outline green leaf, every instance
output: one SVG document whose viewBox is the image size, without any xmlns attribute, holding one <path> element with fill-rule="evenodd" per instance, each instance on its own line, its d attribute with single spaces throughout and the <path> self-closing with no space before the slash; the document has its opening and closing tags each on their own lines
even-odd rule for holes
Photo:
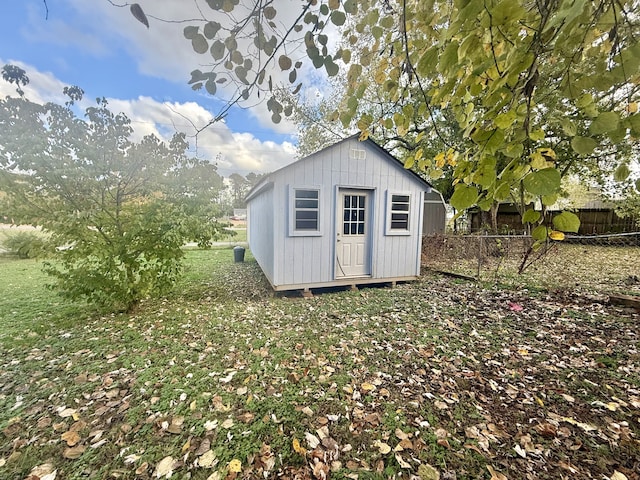
<svg viewBox="0 0 640 480">
<path fill-rule="evenodd" d="M 557 201 L 558 195 L 556 194 L 553 194 L 549 195 L 543 195 L 541 198 L 542 204 L 546 206 L 550 206 L 556 203 Z"/>
<path fill-rule="evenodd" d="M 217 88 L 215 81 L 211 80 L 208 80 L 205 84 L 205 88 L 209 94 L 213 96 L 214 95 L 216 94 Z"/>
<path fill-rule="evenodd" d="M 132 14 L 137 20 L 143 24 L 149 29 L 149 25 L 148 20 L 144 12 L 138 3 L 134 3 L 130 5 L 130 10 Z"/>
<path fill-rule="evenodd" d="M 450 200 L 451 205 L 458 211 L 462 211 L 467 209 L 475 204 L 478 198 L 479 194 L 478 190 L 474 187 L 469 185 L 463 184 L 458 184 L 455 188 L 454 192 Z"/>
<path fill-rule="evenodd" d="M 544 130 L 540 128 L 541 129 L 533 130 L 529 133 L 529 138 L 534 141 L 540 141 L 544 140 L 545 136 L 545 134 Z"/>
<path fill-rule="evenodd" d="M 622 182 L 628 178 L 631 172 L 627 164 L 623 163 L 618 166 L 614 172 L 614 180 L 617 182 Z"/>
<path fill-rule="evenodd" d="M 327 74 L 331 77 L 337 75 L 339 71 L 339 69 L 338 65 L 333 62 L 331 58 L 332 57 L 326 57 L 324 64 Z"/>
<path fill-rule="evenodd" d="M 433 47 L 428 49 L 421 57 L 418 62 L 417 67 L 417 71 L 419 75 L 425 76 L 429 74 L 434 68 L 437 63 L 438 59 L 438 52 L 437 48 Z"/>
<path fill-rule="evenodd" d="M 580 136 L 574 136 L 571 142 L 571 146 L 573 150 L 577 153 L 581 155 L 588 155 L 592 153 L 598 144 L 593 138 Z"/>
<path fill-rule="evenodd" d="M 636 113 L 634 114 L 629 116 L 627 119 L 629 126 L 636 134 L 640 134 L 640 114 Z"/>
<path fill-rule="evenodd" d="M 194 38 L 198 34 L 198 30 L 199 30 L 197 26 L 188 26 L 184 28 L 183 33 L 185 37 L 185 38 L 190 40 Z"/>
<path fill-rule="evenodd" d="M 532 238 L 537 241 L 544 241 L 547 239 L 548 233 L 548 228 L 544 225 L 540 225 L 534 229 L 531 233 Z"/>
<path fill-rule="evenodd" d="M 570 212 L 565 211 L 553 217 L 552 222 L 555 228 L 556 229 L 563 232 L 568 232 L 577 233 L 579 229 L 580 225 L 580 221 L 577 215 Z"/>
<path fill-rule="evenodd" d="M 537 223 L 541 216 L 541 212 L 536 210 L 530 209 L 524 213 L 524 214 L 522 218 L 522 223 Z"/>
<path fill-rule="evenodd" d="M 443 170 L 441 169 L 436 168 L 429 171 L 429 177 L 434 180 L 436 180 L 442 177 L 444 174 Z"/>
<path fill-rule="evenodd" d="M 484 161 L 479 164 L 473 176 L 473 183 L 475 183 L 486 189 L 494 183 L 496 179 L 496 158 L 485 158 Z"/>
<path fill-rule="evenodd" d="M 523 182 L 524 188 L 530 193 L 538 196 L 551 195 L 559 190 L 561 182 L 561 176 L 559 171 L 554 168 L 547 168 L 536 171 L 530 173 L 524 177 Z"/>
<path fill-rule="evenodd" d="M 640 178 L 636 180 L 635 185 L 637 191 L 640 192 Z"/>
<path fill-rule="evenodd" d="M 520 142 L 518 143 L 511 143 L 507 144 L 505 149 L 503 151 L 504 155 L 510 158 L 517 158 L 521 157 L 524 151 L 524 145 Z"/>
<path fill-rule="evenodd" d="M 266 6 L 268 7 L 264 8 L 263 13 L 266 19 L 271 20 L 276 17 L 277 12 L 275 8 L 272 6 Z"/>
<path fill-rule="evenodd" d="M 404 163 L 404 167 L 405 169 L 409 169 L 412 168 L 415 163 L 415 156 L 413 155 L 409 155 L 406 159 Z"/>
<path fill-rule="evenodd" d="M 516 110 L 512 109 L 500 114 L 496 116 L 494 120 L 494 124 L 499 128 L 503 129 L 503 130 L 508 128 L 515 122 L 517 115 Z"/>
<path fill-rule="evenodd" d="M 568 136 L 572 137 L 576 135 L 577 133 L 577 128 L 575 124 L 569 119 L 564 117 L 561 121 L 561 123 L 564 133 Z"/>
<path fill-rule="evenodd" d="M 203 54 L 207 52 L 209 48 L 208 42 L 204 36 L 200 34 L 198 34 L 192 38 L 192 46 L 194 51 L 199 54 Z"/>
<path fill-rule="evenodd" d="M 596 119 L 592 121 L 589 127 L 589 132 L 593 135 L 597 135 L 605 133 L 616 130 L 618 126 L 620 118 L 617 112 L 610 111 L 601 113 Z"/>
<path fill-rule="evenodd" d="M 495 25 L 500 25 L 512 22 L 520 18 L 524 13 L 524 9 L 520 6 L 519 2 L 515 2 L 512 0 L 503 0 L 502 2 L 495 4 L 491 10 L 492 24 Z"/>
<path fill-rule="evenodd" d="M 346 19 L 346 17 L 345 13 L 339 10 L 334 10 L 331 14 L 330 18 L 332 23 L 337 26 L 341 26 L 345 23 Z"/>
<path fill-rule="evenodd" d="M 213 39 L 216 35 L 219 30 L 220 30 L 221 26 L 218 22 L 211 21 L 206 24 L 205 25 L 203 31 L 204 35 L 209 39 Z"/>
<path fill-rule="evenodd" d="M 281 55 L 278 60 L 279 65 L 281 69 L 281 70 L 286 71 L 290 69 L 292 65 L 292 61 L 289 57 L 285 55 Z"/>
<path fill-rule="evenodd" d="M 506 182 L 501 182 L 497 187 L 493 195 L 493 198 L 498 201 L 502 201 L 508 198 L 510 194 L 510 185 Z"/>
<path fill-rule="evenodd" d="M 458 66 L 458 43 L 454 41 L 450 41 L 447 45 L 436 63 L 438 72 L 443 73 L 449 70 L 450 68 Z"/>
<path fill-rule="evenodd" d="M 221 60 L 224 56 L 226 48 L 223 42 L 222 42 L 218 40 L 214 42 L 211 46 L 210 51 L 211 56 L 216 60 Z"/>
</svg>

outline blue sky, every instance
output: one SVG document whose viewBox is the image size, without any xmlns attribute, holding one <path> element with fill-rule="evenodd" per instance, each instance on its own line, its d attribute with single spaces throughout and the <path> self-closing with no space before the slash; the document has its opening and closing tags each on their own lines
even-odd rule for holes
<svg viewBox="0 0 640 480">
<path fill-rule="evenodd" d="M 128 8 L 115 8 L 106 0 L 47 0 L 46 5 L 43 0 L 4 0 L 0 5 L 0 64 L 13 63 L 25 69 L 31 81 L 27 94 L 34 101 L 60 101 L 63 85 L 77 85 L 85 90 L 85 105 L 97 97 L 107 97 L 112 109 L 126 113 L 140 136 L 151 133 L 167 138 L 176 128 L 192 136 L 194 128 L 183 116 L 199 127 L 207 123 L 219 110 L 222 103 L 203 92 L 194 92 L 187 83 L 191 72 L 203 60 L 192 51 L 190 44 L 182 35 L 184 25 L 152 21 L 149 30 L 133 18 Z M 203 158 L 218 159 L 219 172 L 227 177 L 232 173 L 269 172 L 293 161 L 296 129 L 290 124 L 273 125 L 264 104 L 250 110 L 234 109 L 224 122 L 216 124 L 198 136 L 198 155 Z M 138 0 L 147 14 L 170 19 L 195 18 L 194 10 L 200 0 Z M 0 96 L 14 93 L 13 88 L 0 80 Z"/>
</svg>

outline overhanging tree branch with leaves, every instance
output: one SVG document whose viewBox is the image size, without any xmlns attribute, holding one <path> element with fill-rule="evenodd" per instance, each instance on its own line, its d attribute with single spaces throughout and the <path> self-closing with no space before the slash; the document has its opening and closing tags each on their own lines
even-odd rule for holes
<svg viewBox="0 0 640 480">
<path fill-rule="evenodd" d="M 270 96 L 267 103 L 275 122 L 288 113 L 275 95 L 270 71 L 277 69 L 290 73 L 291 90 L 298 91 L 301 85 L 297 71 L 305 60 L 334 77 L 342 67 L 346 72 L 346 98 L 336 115 L 346 127 L 355 122 L 365 138 L 379 127 L 394 128 L 399 138 L 408 134 L 417 116 L 437 130 L 436 111 L 449 108 L 463 134 L 463 148 L 447 152 L 455 159 L 453 205 L 459 212 L 475 205 L 485 209 L 505 200 L 514 199 L 537 242 L 563 238 L 561 233 L 578 231 L 578 218 L 569 212 L 558 214 L 550 225 L 545 224 L 544 208 L 556 202 L 562 176 L 573 172 L 593 156 L 617 157 L 616 178 L 626 180 L 632 171 L 630 163 L 638 160 L 623 154 L 623 145 L 638 142 L 640 119 L 637 110 L 640 64 L 640 5 L 638 0 L 430 0 L 396 1 L 314 0 L 297 5 L 302 11 L 293 24 L 278 29 L 276 3 L 259 1 L 208 0 L 204 24 L 184 28 L 196 52 L 214 58 L 211 72 L 194 71 L 192 81 L 196 85 L 223 79 L 248 87 L 236 94 L 235 103 L 250 99 L 251 89 Z M 361 109 L 373 80 L 399 108 L 377 116 Z M 266 60 L 249 69 L 238 63 L 240 51 L 236 29 L 253 29 L 249 55 Z M 438 169 L 437 156 L 426 156 L 419 148 L 406 161 L 407 168 L 416 165 L 429 174 Z M 302 35 L 305 52 L 297 59 L 282 51 L 276 64 L 277 50 L 297 46 Z M 344 41 L 329 49 L 328 32 L 340 31 Z M 535 200 L 542 210 L 528 208 Z M 211 22 L 228 28 L 210 29 Z"/>
</svg>

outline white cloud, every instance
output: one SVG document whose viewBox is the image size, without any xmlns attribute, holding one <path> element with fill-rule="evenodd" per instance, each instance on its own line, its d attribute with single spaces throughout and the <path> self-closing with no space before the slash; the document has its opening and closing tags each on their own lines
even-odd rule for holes
<svg viewBox="0 0 640 480">
<path fill-rule="evenodd" d="M 67 99 L 63 93 L 63 89 L 66 85 L 49 72 L 41 72 L 32 66 L 16 60 L 0 58 L 0 65 L 12 64 L 21 68 L 25 71 L 29 79 L 29 84 L 23 87 L 26 97 L 32 101 L 40 104 L 48 102 L 64 103 Z M 0 97 L 13 96 L 17 96 L 16 85 L 0 80 Z"/>
<path fill-rule="evenodd" d="M 167 141 L 175 131 L 183 132 L 187 135 L 191 148 L 191 154 L 217 163 L 220 175 L 227 176 L 235 172 L 244 175 L 250 172 L 261 173 L 271 172 L 293 161 L 295 152 L 294 146 L 289 142 L 278 143 L 271 141 L 262 141 L 250 133 L 232 132 L 223 121 L 215 123 L 198 134 L 197 143 L 195 136 L 196 130 L 209 123 L 213 117 L 206 109 L 194 102 L 160 102 L 148 97 L 143 96 L 136 99 L 122 99 L 108 98 L 109 107 L 112 111 L 125 113 L 131 120 L 136 140 L 148 134 L 153 134 Z M 62 93 L 65 84 L 50 73 L 38 71 L 35 67 L 16 61 L 0 59 L 0 65 L 7 63 L 15 64 L 27 72 L 30 82 L 24 89 L 26 97 L 37 103 L 53 102 L 62 103 L 67 99 Z M 13 85 L 0 80 L 0 97 L 17 95 Z M 92 103 L 91 99 L 85 99 L 82 103 L 85 107 Z"/>
<path fill-rule="evenodd" d="M 184 27 L 190 25 L 203 25 L 204 19 L 230 23 L 212 10 L 202 1 L 148 0 L 139 2 L 149 20 L 150 25 L 148 29 L 134 18 L 128 8 L 118 8 L 105 1 L 67 0 L 83 24 L 96 36 L 111 44 L 113 49 L 120 49 L 135 59 L 140 73 L 178 83 L 187 84 L 192 70 L 197 69 L 208 71 L 212 60 L 209 54 L 197 55 L 183 34 Z M 295 125 L 285 119 L 280 124 L 274 124 L 264 101 L 265 95 L 259 101 L 257 97 L 248 114 L 264 128 L 268 128 L 278 133 L 290 134 L 296 132 Z M 277 23 L 287 27 L 292 24 L 301 10 L 300 0 L 280 0 L 273 4 L 278 10 Z M 308 74 L 314 69 L 306 64 L 299 73 L 305 83 L 318 89 L 321 81 L 318 75 L 312 81 Z M 283 72 L 276 66 L 268 73 L 274 78 L 274 85 L 283 84 L 288 85 L 288 72 Z M 290 55 L 294 61 L 304 56 L 304 50 L 289 43 L 286 51 L 278 52 Z M 232 85 L 228 83 L 219 87 L 220 98 L 229 98 L 235 93 Z M 237 39 L 241 48 L 246 45 L 246 53 L 254 38 Z M 81 42 L 81 35 L 71 36 Z"/>
<path fill-rule="evenodd" d="M 161 138 L 167 139 L 177 130 L 187 135 L 191 148 L 191 153 L 201 158 L 207 159 L 218 164 L 219 172 L 226 177 L 233 173 L 239 173 L 245 175 L 250 172 L 261 173 L 271 172 L 293 161 L 295 153 L 295 146 L 289 142 L 278 143 L 271 141 L 262 141 L 250 133 L 240 132 L 232 132 L 222 120 L 201 131 L 195 138 L 196 131 L 211 121 L 213 117 L 209 112 L 195 102 L 180 103 L 172 102 L 159 102 L 148 97 L 141 97 L 135 100 L 107 99 L 112 110 L 124 112 L 131 120 L 137 136 L 141 137 L 152 133 Z"/>
</svg>

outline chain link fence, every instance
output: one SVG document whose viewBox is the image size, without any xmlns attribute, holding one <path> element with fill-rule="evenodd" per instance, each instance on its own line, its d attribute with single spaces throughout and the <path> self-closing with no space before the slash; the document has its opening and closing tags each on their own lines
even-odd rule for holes
<svg viewBox="0 0 640 480">
<path fill-rule="evenodd" d="M 530 249 L 534 241 L 528 235 L 436 235 L 423 237 L 422 263 L 424 268 L 496 284 L 501 284 L 554 291 L 577 291 L 590 294 L 606 294 L 617 293 L 640 296 L 640 232 L 634 233 L 585 236 L 569 235 L 562 241 L 551 241 L 534 250 Z"/>
</svg>

